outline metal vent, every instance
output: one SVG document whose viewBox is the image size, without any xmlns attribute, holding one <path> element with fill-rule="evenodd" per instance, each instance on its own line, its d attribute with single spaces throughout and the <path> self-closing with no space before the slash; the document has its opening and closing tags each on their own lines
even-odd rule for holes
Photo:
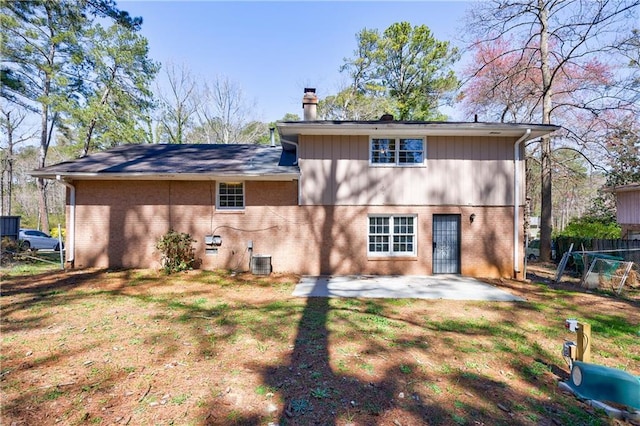
<svg viewBox="0 0 640 426">
<path fill-rule="evenodd" d="M 258 255 L 260 254 L 251 256 L 251 273 L 255 275 L 268 275 L 272 272 L 271 259 L 271 255 Z"/>
</svg>

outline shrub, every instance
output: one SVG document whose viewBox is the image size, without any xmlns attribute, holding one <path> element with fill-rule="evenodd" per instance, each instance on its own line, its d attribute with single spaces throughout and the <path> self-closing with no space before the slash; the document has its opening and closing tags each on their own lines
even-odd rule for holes
<svg viewBox="0 0 640 426">
<path fill-rule="evenodd" d="M 3 265 L 8 264 L 16 260 L 21 260 L 23 256 L 21 253 L 23 250 L 19 241 L 17 241 L 5 236 L 1 241 L 1 254 L 0 263 Z"/>
<path fill-rule="evenodd" d="M 18 251 L 19 249 L 19 245 L 17 241 L 5 236 L 6 237 L 3 237 L 0 244 L 3 251 L 7 250 L 12 251 Z"/>
<path fill-rule="evenodd" d="M 617 239 L 621 238 L 621 227 L 614 221 L 610 221 L 592 217 L 582 217 L 570 221 L 563 231 L 558 234 L 559 237 L 586 238 L 613 239 Z"/>
<path fill-rule="evenodd" d="M 196 242 L 188 233 L 180 233 L 170 229 L 157 243 L 156 247 L 162 254 L 162 262 L 164 271 L 169 274 L 186 270 L 192 269 L 195 262 L 195 256 L 192 244 Z"/>
<path fill-rule="evenodd" d="M 58 227 L 55 227 L 51 229 L 50 236 L 54 238 L 58 238 Z M 61 228 L 62 237 L 63 241 L 66 237 L 66 228 Z"/>
<path fill-rule="evenodd" d="M 609 194 L 604 194 L 592 200 L 590 209 L 583 215 L 579 217 L 571 219 L 568 225 L 560 232 L 555 236 L 562 237 L 592 239 L 617 239 L 621 238 L 621 229 L 616 220 L 615 199 Z"/>
</svg>

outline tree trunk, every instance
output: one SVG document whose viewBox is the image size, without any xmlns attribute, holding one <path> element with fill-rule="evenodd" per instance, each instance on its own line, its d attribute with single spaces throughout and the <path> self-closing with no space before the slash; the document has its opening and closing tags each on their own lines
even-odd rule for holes
<svg viewBox="0 0 640 426">
<path fill-rule="evenodd" d="M 6 205 L 7 207 L 5 212 L 4 208 L 4 199 L 0 210 L 2 210 L 2 215 L 11 215 L 12 205 L 13 168 L 13 138 L 14 128 L 11 119 L 11 111 L 7 111 L 5 114 L 7 125 L 7 142 L 8 140 L 6 163 L 7 185 L 6 194 L 7 200 Z M 4 196 L 5 192 L 3 187 L 2 195 Z M 3 174 L 3 185 L 4 187 L 4 172 Z"/>
<path fill-rule="evenodd" d="M 94 130 L 97 123 L 97 118 L 95 115 L 91 120 L 86 132 L 84 146 L 83 145 L 82 157 L 87 156 L 89 152 L 92 135 Z M 99 105 L 102 106 L 107 102 L 110 91 L 110 88 L 107 86 L 104 91 L 100 101 Z M 112 79 L 114 78 L 115 70 L 112 75 Z"/>
<path fill-rule="evenodd" d="M 36 180 L 38 192 L 38 205 L 40 220 L 40 229 L 44 232 L 49 233 L 49 228 L 48 211 L 46 197 L 46 187 L 43 178 L 37 178 Z M 45 166 L 46 162 L 46 157 L 48 149 L 48 106 L 44 103 L 42 106 L 41 121 L 41 141 L 38 158 L 38 167 L 41 168 Z"/>
<path fill-rule="evenodd" d="M 49 124 L 48 119 L 49 107 L 46 102 L 42 102 L 41 121 L 40 145 L 38 153 L 38 167 L 41 168 L 46 166 L 46 158 L 50 139 L 48 130 Z M 40 224 L 41 230 L 48 233 L 49 231 L 48 209 L 46 197 L 46 187 L 43 178 L 37 178 L 36 180 L 38 192 L 38 206 L 40 218 Z M 48 100 L 51 84 L 50 76 L 46 75 L 44 83 L 43 98 Z"/>
<path fill-rule="evenodd" d="M 7 168 L 7 206 L 6 215 L 11 215 L 12 209 L 12 199 L 13 177 L 13 143 L 10 135 L 9 137 L 10 142 L 8 147 Z"/>
<path fill-rule="evenodd" d="M 541 145 L 541 164 L 542 168 L 541 183 L 541 208 L 540 231 L 540 259 L 543 261 L 549 261 L 551 252 L 552 216 L 552 175 L 551 154 L 552 152 L 550 135 L 542 136 Z M 551 75 L 549 63 L 549 45 L 548 12 L 544 0 L 538 0 L 540 27 L 540 48 L 542 81 L 543 85 L 542 114 L 542 124 L 551 124 L 551 109 L 552 105 L 551 100 L 552 95 L 551 80 Z"/>
</svg>

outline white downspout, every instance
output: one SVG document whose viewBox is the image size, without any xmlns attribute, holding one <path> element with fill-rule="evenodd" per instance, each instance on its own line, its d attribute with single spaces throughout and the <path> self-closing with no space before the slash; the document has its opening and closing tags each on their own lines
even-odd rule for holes
<svg viewBox="0 0 640 426">
<path fill-rule="evenodd" d="M 67 234 L 68 247 L 66 249 L 67 255 L 66 262 L 73 264 L 75 257 L 74 258 L 75 250 L 75 220 L 76 198 L 76 190 L 75 186 L 68 182 L 62 179 L 60 175 L 56 175 L 56 179 L 70 190 L 69 203 L 70 204 L 69 221 L 68 226 L 66 230 Z"/>
<path fill-rule="evenodd" d="M 514 253 L 513 261 L 514 275 L 520 272 L 519 263 L 520 254 L 519 247 L 519 240 L 518 236 L 519 232 L 519 210 L 520 188 L 519 164 L 520 158 L 520 144 L 528 138 L 531 133 L 531 128 L 525 130 L 525 132 L 514 144 L 514 218 L 513 222 L 514 226 L 513 231 L 513 237 Z"/>
</svg>

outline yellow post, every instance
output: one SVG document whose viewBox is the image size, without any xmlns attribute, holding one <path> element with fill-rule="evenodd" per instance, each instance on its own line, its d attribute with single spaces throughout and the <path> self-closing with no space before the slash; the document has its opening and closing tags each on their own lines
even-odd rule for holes
<svg viewBox="0 0 640 426">
<path fill-rule="evenodd" d="M 591 362 L 591 328 L 590 324 L 578 322 L 577 333 L 577 360 L 585 362 Z"/>
</svg>

